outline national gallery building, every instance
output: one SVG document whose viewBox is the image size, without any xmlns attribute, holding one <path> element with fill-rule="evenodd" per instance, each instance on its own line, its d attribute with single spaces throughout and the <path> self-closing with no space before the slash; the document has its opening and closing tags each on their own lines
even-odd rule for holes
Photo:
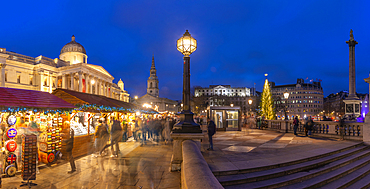
<svg viewBox="0 0 370 189">
<path fill-rule="evenodd" d="M 59 88 L 72 90 L 85 93 L 100 95 L 127 102 L 129 102 L 129 94 L 124 89 L 124 84 L 121 79 L 117 84 L 113 83 L 114 77 L 107 72 L 103 67 L 87 63 L 87 55 L 84 47 L 79 43 L 75 41 L 75 37 L 72 35 L 72 40 L 63 47 L 58 58 L 52 59 L 41 55 L 35 58 L 13 52 L 8 51 L 4 48 L 0 48 L 0 87 L 4 87 L 22 89 L 42 91 L 51 93 L 54 89 Z"/>
</svg>

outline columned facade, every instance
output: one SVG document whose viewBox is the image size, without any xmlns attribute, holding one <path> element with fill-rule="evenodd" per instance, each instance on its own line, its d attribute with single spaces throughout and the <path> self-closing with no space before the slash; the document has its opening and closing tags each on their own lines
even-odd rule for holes
<svg viewBox="0 0 370 189">
<path fill-rule="evenodd" d="M 98 95 L 102 95 L 120 100 L 120 96 L 128 97 L 121 100 L 129 103 L 129 94 L 124 89 L 113 83 L 114 77 L 107 72 L 103 67 L 87 63 L 87 56 L 85 48 L 75 40 L 75 36 L 72 36 L 72 40 L 64 46 L 60 52 L 59 58 L 52 59 L 41 55 L 36 58 L 8 51 L 4 48 L 0 48 L 0 87 L 6 87 L 42 91 L 52 93 L 56 88 L 60 88 Z"/>
</svg>

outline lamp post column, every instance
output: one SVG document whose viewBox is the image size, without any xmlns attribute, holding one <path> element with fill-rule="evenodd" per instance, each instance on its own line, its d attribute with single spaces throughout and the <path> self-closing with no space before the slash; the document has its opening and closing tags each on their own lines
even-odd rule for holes
<svg viewBox="0 0 370 189">
<path fill-rule="evenodd" d="M 183 77 L 183 102 L 184 106 L 183 110 L 187 112 L 190 112 L 190 57 L 188 56 L 184 56 L 184 60 Z"/>
</svg>

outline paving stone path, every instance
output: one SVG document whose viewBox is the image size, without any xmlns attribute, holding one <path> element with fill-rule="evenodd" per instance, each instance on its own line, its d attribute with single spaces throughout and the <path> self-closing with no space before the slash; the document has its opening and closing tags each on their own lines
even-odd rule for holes
<svg viewBox="0 0 370 189">
<path fill-rule="evenodd" d="M 69 163 L 62 161 L 56 165 L 49 167 L 44 166 L 40 168 L 40 172 L 34 182 L 39 185 L 31 187 L 33 189 L 61 188 L 62 189 L 121 189 L 157 188 L 170 189 L 180 189 L 180 172 L 170 172 L 169 170 L 172 153 L 172 144 L 166 145 L 149 141 L 142 147 L 140 147 L 140 142 L 131 142 L 124 142 L 120 143 L 120 148 L 121 152 L 118 158 L 111 158 L 107 156 L 95 158 L 90 155 L 80 158 L 76 162 L 78 171 L 72 174 L 66 174 L 70 168 Z M 19 174 L 14 177 L 8 178 L 2 178 L 2 188 L 8 189 L 19 188 L 22 180 Z M 21 187 L 26 189 L 29 187 Z"/>
<path fill-rule="evenodd" d="M 308 137 L 300 135 L 296 136 L 291 133 L 282 133 L 274 131 L 253 129 L 249 129 L 248 131 L 218 131 L 214 137 L 214 151 L 207 151 L 208 145 L 208 139 L 205 139 L 202 144 L 202 153 L 213 172 L 238 170 L 271 165 L 286 162 L 292 161 L 325 153 L 343 148 L 359 143 L 361 141 L 340 141 L 336 139 L 314 137 Z"/>
</svg>

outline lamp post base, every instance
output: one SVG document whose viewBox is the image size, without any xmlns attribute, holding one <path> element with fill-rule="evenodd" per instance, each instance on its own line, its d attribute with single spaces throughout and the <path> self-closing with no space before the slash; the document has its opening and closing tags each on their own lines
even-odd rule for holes
<svg viewBox="0 0 370 189">
<path fill-rule="evenodd" d="M 193 117 L 193 113 L 189 111 L 182 111 L 180 114 L 180 121 L 176 124 L 173 127 L 172 133 L 202 133 L 202 131 L 199 124 L 195 123 Z"/>
</svg>

